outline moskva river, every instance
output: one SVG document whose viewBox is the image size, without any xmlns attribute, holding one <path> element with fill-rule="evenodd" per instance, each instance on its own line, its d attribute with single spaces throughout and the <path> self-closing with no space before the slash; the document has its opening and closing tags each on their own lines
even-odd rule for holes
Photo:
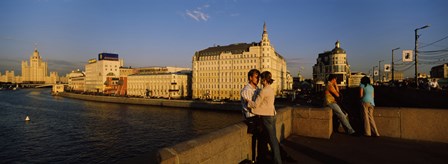
<svg viewBox="0 0 448 164">
<path fill-rule="evenodd" d="M 21 89 L 14 91 L 0 91 L 0 163 L 115 163 L 121 160 L 155 151 L 160 148 L 172 145 L 227 126 L 243 120 L 240 112 L 218 112 L 210 110 L 202 110 L 119 104 L 86 101 L 50 96 L 50 89 Z M 26 116 L 30 117 L 30 121 L 25 121 Z"/>
</svg>

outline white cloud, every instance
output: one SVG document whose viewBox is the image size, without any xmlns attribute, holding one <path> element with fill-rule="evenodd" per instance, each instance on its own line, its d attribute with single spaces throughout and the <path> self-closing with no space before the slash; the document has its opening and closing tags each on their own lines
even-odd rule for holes
<svg viewBox="0 0 448 164">
<path fill-rule="evenodd" d="M 186 10 L 186 14 L 190 17 L 196 20 L 197 21 L 206 21 L 211 17 L 206 13 L 201 10 L 211 7 L 209 6 L 211 5 L 205 5 L 201 7 L 198 7 L 197 9 L 190 11 L 191 10 Z"/>
</svg>

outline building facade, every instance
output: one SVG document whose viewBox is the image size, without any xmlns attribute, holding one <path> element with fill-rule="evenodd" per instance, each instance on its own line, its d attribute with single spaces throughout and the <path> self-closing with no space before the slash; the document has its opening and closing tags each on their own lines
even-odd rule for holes
<svg viewBox="0 0 448 164">
<path fill-rule="evenodd" d="M 20 81 L 20 77 L 16 77 L 14 72 L 15 71 L 11 70 L 12 71 L 6 70 L 4 75 L 1 75 L 1 72 L 0 75 L 0 82 L 11 83 L 16 83 L 20 82 L 19 79 Z"/>
<path fill-rule="evenodd" d="M 348 79 L 348 87 L 353 88 L 359 87 L 361 83 L 361 78 L 365 77 L 366 75 L 365 73 L 359 72 L 352 72 L 349 78 Z"/>
<path fill-rule="evenodd" d="M 346 52 L 344 49 L 340 48 L 340 43 L 338 40 L 335 44 L 335 48 L 333 50 L 318 54 L 317 62 L 313 67 L 313 79 L 316 83 L 323 84 L 326 80 L 329 74 L 334 74 L 337 76 L 337 80 L 338 86 L 343 87 L 347 87 L 347 82 L 350 75 L 350 67 L 347 62 L 346 56 Z"/>
<path fill-rule="evenodd" d="M 247 73 L 252 69 L 257 69 L 261 71 L 270 71 L 275 81 L 272 85 L 277 95 L 277 96 L 281 95 L 283 90 L 287 89 L 287 76 L 286 61 L 280 54 L 276 52 L 274 46 L 271 45 L 266 28 L 266 24 L 264 24 L 261 41 L 257 43 L 238 43 L 225 46 L 216 46 L 195 52 L 192 60 L 193 78 L 192 86 L 194 99 L 221 99 L 240 100 L 240 91 L 248 82 Z"/>
<path fill-rule="evenodd" d="M 98 60 L 96 59 L 90 59 L 88 64 L 85 65 L 85 91 L 88 92 L 104 92 L 106 88 L 106 82 L 107 78 L 117 78 L 120 76 L 120 72 L 119 68 L 122 66 L 123 62 L 119 60 L 118 55 L 119 54 L 104 53 L 100 53 L 98 56 Z"/>
<path fill-rule="evenodd" d="M 146 73 L 140 74 L 135 74 L 127 76 L 127 95 L 130 96 L 146 97 L 161 98 L 165 98 L 172 99 L 170 98 L 178 99 L 191 98 L 191 73 L 182 73 L 179 72 L 175 73 L 166 73 L 144 74 Z"/>
<path fill-rule="evenodd" d="M 405 79 L 404 75 L 402 71 L 394 71 L 394 80 L 399 81 L 403 81 Z M 388 78 L 384 79 L 384 81 L 388 81 L 392 80 L 392 74 L 391 72 L 387 72 L 386 77 Z"/>
<path fill-rule="evenodd" d="M 67 89 L 70 91 L 79 92 L 84 92 L 85 90 L 85 77 L 86 77 L 84 72 L 83 72 L 78 69 L 78 70 L 75 71 L 75 70 L 70 73 L 67 75 L 68 79 L 68 85 Z"/>
<path fill-rule="evenodd" d="M 448 78 L 448 63 L 446 63 L 444 64 L 432 67 L 430 72 L 430 76 L 433 78 Z"/>
<path fill-rule="evenodd" d="M 22 67 L 21 65 L 22 71 L 22 81 L 23 83 L 27 83 L 44 84 L 45 83 L 48 71 L 48 67 L 47 63 L 43 61 L 37 49 L 35 49 L 33 53 L 30 57 L 30 61 L 22 61 Z"/>
</svg>

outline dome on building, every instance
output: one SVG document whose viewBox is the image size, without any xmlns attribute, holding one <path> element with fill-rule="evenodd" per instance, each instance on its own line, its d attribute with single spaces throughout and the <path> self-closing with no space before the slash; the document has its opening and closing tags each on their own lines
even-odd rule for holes
<svg viewBox="0 0 448 164">
<path fill-rule="evenodd" d="M 335 47 L 332 51 L 333 54 L 345 54 L 346 52 L 344 49 L 340 48 L 340 43 L 338 40 L 335 44 Z"/>
</svg>

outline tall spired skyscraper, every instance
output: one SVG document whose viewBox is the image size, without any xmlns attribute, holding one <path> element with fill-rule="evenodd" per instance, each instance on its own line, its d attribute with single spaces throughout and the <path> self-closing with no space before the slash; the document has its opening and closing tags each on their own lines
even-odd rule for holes
<svg viewBox="0 0 448 164">
<path fill-rule="evenodd" d="M 22 61 L 22 81 L 25 83 L 45 83 L 46 77 L 47 77 L 48 67 L 47 63 L 43 61 L 38 52 L 37 48 L 36 47 L 31 57 L 30 58 L 30 62 L 28 66 L 28 61 Z"/>
</svg>

